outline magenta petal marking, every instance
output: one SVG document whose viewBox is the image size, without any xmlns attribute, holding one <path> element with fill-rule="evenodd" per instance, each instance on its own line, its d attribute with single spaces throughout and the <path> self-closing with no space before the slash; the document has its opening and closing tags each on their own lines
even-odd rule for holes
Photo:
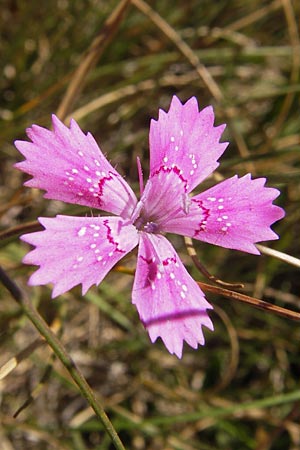
<svg viewBox="0 0 300 450">
<path fill-rule="evenodd" d="M 167 113 L 160 109 L 158 121 L 152 119 L 150 127 L 150 177 L 162 166 L 171 167 L 175 166 L 181 171 L 183 177 L 188 183 L 188 192 L 190 192 L 204 179 L 214 171 L 219 164 L 217 161 L 227 147 L 228 143 L 219 143 L 225 124 L 214 128 L 214 113 L 212 107 L 208 107 L 199 112 L 197 100 L 194 96 L 184 104 L 174 95 L 169 110 Z"/>
<path fill-rule="evenodd" d="M 192 198 L 188 216 L 181 214 L 169 220 L 164 230 L 184 235 L 227 248 L 240 250 L 255 254 L 260 253 L 254 244 L 261 241 L 278 239 L 277 234 L 272 231 L 270 226 L 284 216 L 284 210 L 271 202 L 280 194 L 277 189 L 265 187 L 265 178 L 251 179 L 252 175 L 248 174 L 240 178 L 235 176 L 222 182 L 202 193 Z"/>
<path fill-rule="evenodd" d="M 160 336 L 169 352 L 181 358 L 182 354 L 183 342 L 186 341 L 192 348 L 197 348 L 198 344 L 204 345 L 204 338 L 201 326 L 205 326 L 212 330 L 213 326 L 206 310 L 212 308 L 205 298 L 197 283 L 189 275 L 171 244 L 163 236 L 146 233 L 141 233 L 137 266 L 133 290 L 132 299 L 138 310 L 141 320 L 148 331 L 152 342 Z"/>
<path fill-rule="evenodd" d="M 26 159 L 15 166 L 19 169 L 30 174 L 33 178 L 26 182 L 27 186 L 38 188 L 46 191 L 45 198 L 54 199 L 100 209 L 129 218 L 137 202 L 135 195 L 128 184 L 111 165 L 104 156 L 91 134 L 85 135 L 74 120 L 71 121 L 70 129 L 63 124 L 57 117 L 53 115 L 53 124 L 54 132 L 35 125 L 28 129 L 27 133 L 32 142 L 22 141 L 16 141 L 15 145 Z"/>
<path fill-rule="evenodd" d="M 82 283 L 83 294 L 94 284 L 98 285 L 115 264 L 138 244 L 138 233 L 134 226 L 126 224 L 122 218 L 118 217 L 80 217 L 58 216 L 54 218 L 39 218 L 40 223 L 45 227 L 44 231 L 22 235 L 21 240 L 37 247 L 25 256 L 23 263 L 37 265 L 41 267 L 30 277 L 29 284 L 34 285 L 54 283 L 53 298 L 67 291 L 76 285 Z"/>
</svg>

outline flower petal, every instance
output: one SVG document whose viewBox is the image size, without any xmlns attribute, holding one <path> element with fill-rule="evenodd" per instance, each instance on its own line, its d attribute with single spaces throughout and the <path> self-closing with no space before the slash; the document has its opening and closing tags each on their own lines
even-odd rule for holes
<svg viewBox="0 0 300 450">
<path fill-rule="evenodd" d="M 182 171 L 183 178 L 188 181 L 187 191 L 190 192 L 204 179 L 214 171 L 219 164 L 217 161 L 227 147 L 228 143 L 220 143 L 219 141 L 225 125 L 214 127 L 214 113 L 212 107 L 208 107 L 199 112 L 197 100 L 194 96 L 183 105 L 176 96 L 173 96 L 168 114 L 164 110 L 159 110 L 159 119 L 151 121 L 149 138 L 150 142 L 150 177 L 154 175 L 162 166 L 177 168 L 177 170 Z"/>
<path fill-rule="evenodd" d="M 67 291 L 76 285 L 82 283 L 83 295 L 94 284 L 98 285 L 113 266 L 138 244 L 138 235 L 135 226 L 126 224 L 121 217 L 73 217 L 60 215 L 55 218 L 39 218 L 40 223 L 45 227 L 44 231 L 21 235 L 22 240 L 37 247 L 26 255 L 23 262 L 27 264 L 39 265 L 41 267 L 30 277 L 29 285 L 41 285 L 53 283 L 54 287 L 52 296 L 55 297 Z"/>
<path fill-rule="evenodd" d="M 280 194 L 277 189 L 265 187 L 266 178 L 251 179 L 251 174 L 239 178 L 235 176 L 222 182 L 200 194 L 190 198 L 189 214 L 181 213 L 164 224 L 164 231 L 181 234 L 227 248 L 240 250 L 255 254 L 260 253 L 254 244 L 261 241 L 278 239 L 277 234 L 272 231 L 270 226 L 284 216 L 283 209 L 271 203 Z"/>
<path fill-rule="evenodd" d="M 147 182 L 140 201 L 137 206 L 137 211 L 141 217 L 140 221 L 146 231 L 160 232 L 161 226 L 171 218 L 179 214 L 186 209 L 186 200 L 188 200 L 188 196 L 186 188 L 187 182 L 176 168 L 169 168 L 161 167 Z M 156 227 L 152 230 L 147 229 L 149 221 Z M 139 226 L 139 220 L 134 224 L 139 228 L 144 229 Z M 142 217 L 146 217 L 148 220 L 145 224 Z M 134 216 L 132 218 L 134 221 Z"/>
<path fill-rule="evenodd" d="M 136 204 L 136 199 L 135 195 L 127 183 L 106 159 L 91 134 L 85 135 L 75 121 L 71 120 L 70 129 L 63 124 L 54 114 L 52 118 L 54 132 L 35 125 L 28 129 L 27 133 L 32 142 L 22 141 L 16 141 L 15 144 L 19 151 L 25 156 L 26 160 L 16 164 L 17 168 L 33 176 L 25 185 L 46 190 L 45 198 L 53 199 L 100 209 L 129 218 Z"/>
<path fill-rule="evenodd" d="M 213 326 L 206 310 L 212 308 L 205 298 L 197 283 L 189 275 L 171 244 L 163 236 L 145 233 L 141 233 L 137 266 L 133 290 L 132 300 L 138 310 L 141 320 L 148 331 L 152 342 L 160 336 L 169 352 L 174 353 L 181 359 L 184 340 L 193 348 L 197 348 L 198 344 L 204 345 L 204 338 L 202 330 L 203 325 L 212 330 Z"/>
</svg>

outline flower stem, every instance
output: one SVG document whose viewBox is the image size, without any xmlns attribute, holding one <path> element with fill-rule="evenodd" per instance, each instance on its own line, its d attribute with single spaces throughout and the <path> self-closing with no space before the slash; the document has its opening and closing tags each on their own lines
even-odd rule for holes
<svg viewBox="0 0 300 450">
<path fill-rule="evenodd" d="M 125 449 L 117 433 L 99 401 L 96 397 L 86 380 L 60 341 L 34 307 L 23 291 L 17 286 L 15 282 L 11 280 L 4 270 L 0 266 L 0 279 L 3 284 L 22 308 L 24 312 L 47 342 L 57 356 L 65 367 L 85 398 L 93 409 L 97 417 L 99 418 L 117 450 L 125 450 Z"/>
<path fill-rule="evenodd" d="M 297 321 L 300 321 L 300 313 L 295 311 L 290 310 L 267 302 L 257 298 L 253 297 L 234 291 L 215 286 L 206 283 L 200 282 L 196 282 L 204 292 L 209 292 L 223 296 L 223 297 L 239 301 L 253 306 L 253 307 L 267 311 L 282 317 Z"/>
<path fill-rule="evenodd" d="M 42 225 L 37 221 L 31 221 L 33 222 L 28 222 L 24 224 L 20 224 L 10 228 L 8 230 L 4 230 L 0 232 L 0 241 L 14 236 L 24 234 L 22 233 L 27 233 L 35 231 L 38 231 L 43 229 Z"/>
</svg>

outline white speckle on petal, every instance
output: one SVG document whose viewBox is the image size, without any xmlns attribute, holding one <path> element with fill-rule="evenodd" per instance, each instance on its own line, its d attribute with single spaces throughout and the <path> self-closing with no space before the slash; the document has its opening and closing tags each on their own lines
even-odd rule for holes
<svg viewBox="0 0 300 450">
<path fill-rule="evenodd" d="M 102 256 L 98 256 L 97 259 L 97 261 L 100 261 L 104 258 Z"/>
<path fill-rule="evenodd" d="M 93 236 L 96 237 L 94 238 L 99 237 L 99 233 L 94 233 Z"/>
<path fill-rule="evenodd" d="M 73 168 L 72 171 L 73 174 L 77 174 L 78 172 L 79 171 L 75 168 Z"/>
<path fill-rule="evenodd" d="M 162 277 L 161 273 L 159 271 L 157 274 L 157 279 L 161 279 Z"/>
<path fill-rule="evenodd" d="M 175 278 L 175 276 L 173 272 L 170 273 L 170 278 L 174 280 Z"/>
<path fill-rule="evenodd" d="M 84 259 L 83 258 L 82 256 L 78 256 L 77 259 L 78 262 L 80 262 Z"/>
<path fill-rule="evenodd" d="M 218 208 L 220 210 L 224 209 L 224 206 L 223 205 L 219 205 Z"/>
<path fill-rule="evenodd" d="M 94 188 L 90 187 L 92 188 L 89 188 L 90 193 L 91 192 L 94 192 Z"/>
<path fill-rule="evenodd" d="M 166 162 L 168 161 L 168 157 L 166 155 L 163 159 L 163 162 L 167 163 Z"/>
<path fill-rule="evenodd" d="M 223 215 L 222 217 L 224 220 L 228 219 L 228 216 L 227 215 Z"/>
<path fill-rule="evenodd" d="M 185 294 L 182 290 L 180 293 L 181 298 L 184 299 L 185 298 Z"/>
<path fill-rule="evenodd" d="M 220 217 L 218 217 L 217 220 L 218 222 L 222 222 L 223 219 Z"/>
<path fill-rule="evenodd" d="M 90 245 L 91 250 L 92 249 L 96 248 L 96 244 L 94 243 Z"/>
<path fill-rule="evenodd" d="M 78 232 L 78 236 L 82 237 L 83 236 L 85 235 L 87 228 L 86 227 L 82 227 Z"/>
<path fill-rule="evenodd" d="M 96 166 L 98 166 L 99 168 L 100 164 L 99 161 L 96 159 L 94 161 Z"/>
<path fill-rule="evenodd" d="M 220 229 L 224 232 L 226 232 L 228 228 L 229 227 L 224 226 Z"/>
<path fill-rule="evenodd" d="M 175 137 L 173 136 L 171 136 L 170 139 L 171 142 L 175 142 Z"/>
<path fill-rule="evenodd" d="M 161 264 L 160 263 L 157 267 L 157 268 L 160 273 L 164 273 L 164 266 Z"/>
<path fill-rule="evenodd" d="M 223 202 L 225 200 L 222 198 L 220 198 L 219 197 L 218 202 Z"/>
<path fill-rule="evenodd" d="M 206 199 L 212 202 L 216 201 L 216 198 L 214 197 L 209 197 Z"/>
<path fill-rule="evenodd" d="M 95 173 L 97 177 L 98 175 L 100 177 L 101 176 L 101 172 L 99 172 L 98 169 Z"/>
<path fill-rule="evenodd" d="M 182 290 L 186 292 L 187 292 L 187 286 L 183 284 L 182 286 Z"/>
<path fill-rule="evenodd" d="M 175 151 L 178 151 L 179 149 L 179 147 L 177 145 L 174 147 Z"/>
<path fill-rule="evenodd" d="M 194 170 L 191 170 L 190 173 L 190 175 L 193 175 L 194 174 Z"/>
<path fill-rule="evenodd" d="M 82 151 L 78 151 L 78 155 L 82 157 L 84 156 Z"/>
<path fill-rule="evenodd" d="M 87 179 L 86 177 L 86 181 L 89 183 L 90 183 L 92 182 L 91 178 L 88 177 Z"/>
<path fill-rule="evenodd" d="M 77 195 L 81 197 L 84 195 L 82 192 L 78 192 Z"/>
<path fill-rule="evenodd" d="M 180 132 L 180 136 L 183 136 L 183 130 L 181 128 Z"/>
<path fill-rule="evenodd" d="M 86 165 L 84 165 L 84 169 L 85 171 L 89 171 L 89 167 Z"/>
</svg>

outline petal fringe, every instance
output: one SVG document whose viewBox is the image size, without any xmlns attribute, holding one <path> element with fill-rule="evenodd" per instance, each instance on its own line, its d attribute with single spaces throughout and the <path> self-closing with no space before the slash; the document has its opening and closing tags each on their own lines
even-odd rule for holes
<svg viewBox="0 0 300 450">
<path fill-rule="evenodd" d="M 204 345 L 204 338 L 201 326 L 205 326 L 212 330 L 213 325 L 207 313 L 207 309 L 213 308 L 206 300 L 202 291 L 186 270 L 176 252 L 167 239 L 159 235 L 141 233 L 137 266 L 132 296 L 132 300 L 138 310 L 141 320 L 148 331 L 152 343 L 160 336 L 166 347 L 171 354 L 175 353 L 179 359 L 182 355 L 183 344 L 185 340 L 192 348 L 197 348 L 198 344 Z"/>
<path fill-rule="evenodd" d="M 217 161 L 226 149 L 228 143 L 220 143 L 219 141 L 226 125 L 214 127 L 214 113 L 211 106 L 205 108 L 199 112 L 198 104 L 195 97 L 190 98 L 184 105 L 176 96 L 173 96 L 168 113 L 159 109 L 159 117 L 157 121 L 152 119 L 150 127 L 149 142 L 150 140 L 150 179 L 161 167 L 172 168 L 176 167 L 183 177 L 187 182 L 187 192 L 191 192 L 200 182 L 211 174 L 220 165 Z"/>
<path fill-rule="evenodd" d="M 98 285 L 115 264 L 138 244 L 138 235 L 134 226 L 126 224 L 124 220 L 118 217 L 72 217 L 59 215 L 55 218 L 39 218 L 40 223 L 45 227 L 44 231 L 21 235 L 22 240 L 36 247 L 25 256 L 23 263 L 37 265 L 41 267 L 30 277 L 29 285 L 44 285 L 50 283 L 54 283 L 53 298 L 81 283 L 83 294 L 94 284 Z"/>
<path fill-rule="evenodd" d="M 32 142 L 22 141 L 16 141 L 15 145 L 26 159 L 16 164 L 15 167 L 33 176 L 33 178 L 26 182 L 27 186 L 46 190 L 45 198 L 53 199 L 103 210 L 120 216 L 124 218 L 129 218 L 137 202 L 135 195 L 128 184 L 106 159 L 91 134 L 85 135 L 75 121 L 71 121 L 70 129 L 65 125 L 53 114 L 53 131 L 34 125 L 26 131 Z"/>
<path fill-rule="evenodd" d="M 280 194 L 277 189 L 265 187 L 265 178 L 251 179 L 251 174 L 239 178 L 235 176 L 222 182 L 200 194 L 191 198 L 190 206 L 188 215 L 181 213 L 165 223 L 163 230 L 184 235 L 222 247 L 239 250 L 255 254 L 260 254 L 254 243 L 264 241 L 278 239 L 277 234 L 269 227 L 275 222 L 281 219 L 284 215 L 283 209 L 271 203 Z"/>
</svg>

